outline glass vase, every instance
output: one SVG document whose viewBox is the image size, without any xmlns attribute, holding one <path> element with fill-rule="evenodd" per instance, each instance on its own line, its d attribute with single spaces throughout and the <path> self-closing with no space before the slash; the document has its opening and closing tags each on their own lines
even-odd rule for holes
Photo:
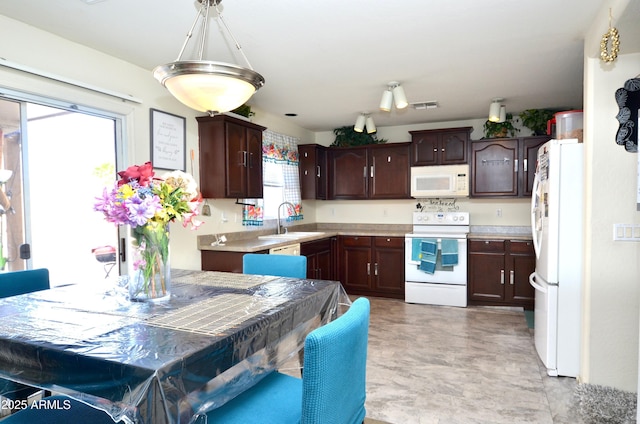
<svg viewBox="0 0 640 424">
<path fill-rule="evenodd" d="M 129 263 L 133 265 L 129 273 L 129 296 L 131 301 L 155 301 L 169 299 L 171 286 L 169 244 L 169 226 L 152 222 L 145 225 L 131 228 L 131 234 L 133 258 Z"/>
</svg>

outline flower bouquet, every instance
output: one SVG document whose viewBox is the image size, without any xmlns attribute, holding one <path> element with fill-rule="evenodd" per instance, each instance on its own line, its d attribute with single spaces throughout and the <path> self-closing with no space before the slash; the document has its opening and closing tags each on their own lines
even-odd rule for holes
<svg viewBox="0 0 640 424">
<path fill-rule="evenodd" d="M 191 225 L 191 229 L 197 229 L 201 223 L 196 218 L 201 198 L 194 177 L 182 171 L 175 171 L 168 173 L 161 178 L 155 178 L 151 161 L 140 166 L 134 165 L 118 173 L 120 178 L 112 189 L 105 188 L 101 197 L 96 198 L 95 210 L 103 213 L 107 221 L 119 225 L 128 225 L 131 229 L 134 251 L 132 275 L 129 276 L 129 291 L 131 300 L 154 300 L 168 298 L 170 294 L 169 233 L 169 223 L 178 220 L 183 222 L 183 226 Z"/>
</svg>

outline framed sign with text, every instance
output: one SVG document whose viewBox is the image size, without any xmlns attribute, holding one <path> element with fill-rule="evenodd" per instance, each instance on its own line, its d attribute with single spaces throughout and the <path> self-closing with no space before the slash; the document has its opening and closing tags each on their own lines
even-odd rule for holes
<svg viewBox="0 0 640 424">
<path fill-rule="evenodd" d="M 154 168 L 186 171 L 186 119 L 182 117 L 155 109 L 150 109 L 150 127 L 151 149 L 151 160 Z"/>
</svg>

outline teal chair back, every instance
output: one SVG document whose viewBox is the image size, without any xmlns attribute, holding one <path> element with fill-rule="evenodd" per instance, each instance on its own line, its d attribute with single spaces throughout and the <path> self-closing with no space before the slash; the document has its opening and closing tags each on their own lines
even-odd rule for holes
<svg viewBox="0 0 640 424">
<path fill-rule="evenodd" d="M 365 403 L 366 393 L 365 384 L 370 304 L 367 298 L 357 298 L 347 312 L 335 320 L 311 332 L 305 340 L 302 406 L 301 423 L 341 423 L 350 424 L 363 423 L 365 416 Z"/>
<path fill-rule="evenodd" d="M 40 269 L 26 270 L 0 273 L 0 298 L 8 297 L 48 289 L 50 288 L 49 274 L 48 269 L 42 268 Z"/>
<path fill-rule="evenodd" d="M 265 275 L 269 275 L 285 277 L 300 278 L 306 278 L 307 268 L 307 259 L 305 256 L 283 255 L 255 254 L 245 254 L 243 257 L 243 274 Z"/>
<path fill-rule="evenodd" d="M 348 311 L 333 321 L 311 332 L 305 340 L 303 378 L 299 379 L 279 372 L 272 372 L 255 385 L 220 407 L 207 413 L 208 423 L 223 424 L 242 424 L 259 422 L 261 424 L 360 424 L 364 422 L 366 393 L 365 384 L 370 304 L 367 298 L 359 298 L 353 302 Z"/>
</svg>

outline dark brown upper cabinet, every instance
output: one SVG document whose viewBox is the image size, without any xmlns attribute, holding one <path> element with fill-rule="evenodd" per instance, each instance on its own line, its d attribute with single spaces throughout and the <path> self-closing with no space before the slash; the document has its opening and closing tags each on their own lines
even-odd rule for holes
<svg viewBox="0 0 640 424">
<path fill-rule="evenodd" d="M 329 199 L 401 199 L 410 198 L 410 159 L 409 143 L 390 143 L 353 147 L 342 147 L 329 149 Z"/>
<path fill-rule="evenodd" d="M 225 115 L 217 115 L 212 117 L 197 117 L 199 136 L 200 162 L 200 189 L 204 198 L 263 198 L 262 161 L 262 133 L 266 128 L 246 121 Z"/>
<path fill-rule="evenodd" d="M 473 129 L 472 127 L 463 127 L 459 128 L 455 128 L 431 130 L 409 131 L 412 138 L 411 149 L 412 147 L 412 157 L 411 166 L 451 165 L 456 164 L 464 164 L 468 163 L 468 146 L 470 139 L 470 135 Z"/>
</svg>

